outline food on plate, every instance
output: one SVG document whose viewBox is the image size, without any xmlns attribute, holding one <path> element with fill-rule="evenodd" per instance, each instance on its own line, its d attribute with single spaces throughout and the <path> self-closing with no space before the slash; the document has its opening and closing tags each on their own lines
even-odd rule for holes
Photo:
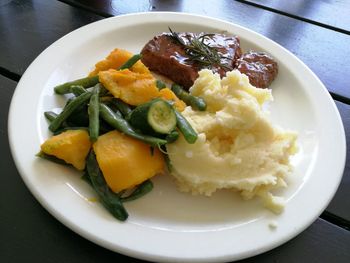
<svg viewBox="0 0 350 263">
<path fill-rule="evenodd" d="M 100 81 L 109 92 L 113 94 L 113 96 L 120 99 L 126 103 L 135 106 L 145 103 L 155 98 L 161 98 L 174 101 L 174 105 L 180 112 L 187 106 L 168 88 L 166 86 L 161 89 L 158 88 L 159 82 L 151 73 L 145 65 L 140 61 L 135 62 L 133 65 L 125 69 L 125 64 L 133 58 L 133 54 L 122 49 L 114 49 L 107 57 L 107 58 L 97 63 L 94 70 L 90 74 L 90 78 L 93 78 L 97 75 Z M 137 58 L 141 58 L 138 55 Z"/>
<path fill-rule="evenodd" d="M 268 87 L 278 74 L 278 69 L 277 62 L 269 55 L 263 52 L 249 51 L 241 56 L 236 62 L 238 70 L 248 76 L 250 84 L 258 88 L 263 88 Z"/>
<path fill-rule="evenodd" d="M 236 36 L 227 36 L 220 34 L 206 34 L 184 33 L 174 33 L 165 33 L 156 36 L 145 45 L 141 52 L 142 56 L 142 62 L 151 70 L 166 76 L 178 84 L 188 88 L 192 85 L 194 81 L 198 76 L 198 71 L 204 67 L 210 67 L 210 69 L 223 75 L 228 70 L 232 69 L 236 60 L 241 56 L 241 52 L 239 40 Z"/>
<path fill-rule="evenodd" d="M 271 56 L 263 52 L 250 51 L 242 56 L 242 51 L 240 45 L 240 41 L 238 37 L 221 34 L 207 33 L 173 32 L 169 27 L 170 33 L 163 33 L 154 37 L 143 48 L 141 52 L 142 56 L 142 61 L 149 69 L 167 77 L 176 83 L 183 86 L 187 89 L 191 87 L 198 76 L 198 72 L 202 69 L 209 69 L 223 77 L 225 73 L 236 68 L 240 71 L 248 76 L 252 84 L 259 88 L 267 88 L 275 78 L 278 70 L 277 64 Z"/>
<path fill-rule="evenodd" d="M 118 48 L 116 48 L 103 60 L 100 61 L 96 63 L 95 68 L 94 70 L 89 73 L 89 77 L 97 76 L 100 71 L 105 71 L 111 69 L 125 69 L 129 68 L 132 72 L 143 74 L 150 74 L 150 72 L 148 68 L 138 59 L 140 59 L 140 55 L 135 55 L 135 56 L 130 52 L 126 50 Z M 132 59 L 133 57 L 137 59 L 136 60 Z"/>
<path fill-rule="evenodd" d="M 41 146 L 41 151 L 46 154 L 51 155 L 63 160 L 67 163 L 73 165 L 77 169 L 82 171 L 85 167 L 85 160 L 90 150 L 91 144 L 87 130 L 67 130 L 46 140 Z"/>
<path fill-rule="evenodd" d="M 277 75 L 277 64 L 268 54 L 251 51 L 243 55 L 238 37 L 219 34 L 176 33 L 170 30 L 171 34 L 160 34 L 149 41 L 142 50 L 142 55 L 116 48 L 104 59 L 98 62 L 87 77 L 59 85 L 54 88 L 55 94 L 67 96 L 67 102 L 59 114 L 51 111 L 44 112 L 53 135 L 41 145 L 41 151 L 37 156 L 57 162 L 71 165 L 85 174 L 81 177 L 93 187 L 101 202 L 116 219 L 123 221 L 129 217 L 122 203 L 138 199 L 153 189 L 151 178 L 166 171 L 166 166 L 177 181 L 180 190 L 207 195 L 224 188 L 235 189 L 248 199 L 258 196 L 262 197 L 266 206 L 277 213 L 283 209 L 283 201 L 270 193 L 272 189 L 286 186 L 284 179 L 291 169 L 288 158 L 296 152 L 296 134 L 272 125 L 262 104 L 272 99 L 271 90 L 265 89 Z"/>
<path fill-rule="evenodd" d="M 134 106 L 147 102 L 154 98 L 158 96 L 158 90 L 156 86 L 154 77 L 150 74 L 141 73 L 133 72 L 127 69 L 121 70 L 110 69 L 108 70 L 99 72 L 99 80 L 109 92 L 113 94 L 114 97 L 118 98 L 127 103 Z"/>
<path fill-rule="evenodd" d="M 250 84 L 247 76 L 236 70 L 227 73 L 222 80 L 219 75 L 209 70 L 202 70 L 194 84 L 190 89 L 190 94 L 202 97 L 207 103 L 207 111 L 197 111 L 189 106 L 182 113 L 198 134 L 198 140 L 193 144 L 188 144 L 182 135 L 175 142 L 166 146 L 172 169 L 171 173 L 176 179 L 180 190 L 197 194 L 210 195 L 219 189 L 233 189 L 239 191 L 244 198 L 249 199 L 255 196 L 260 196 L 268 208 L 277 213 L 281 212 L 283 205 L 282 199 L 271 194 L 270 190 L 286 186 L 284 178 L 290 173 L 291 169 L 289 162 L 289 157 L 297 152 L 296 141 L 297 136 L 295 132 L 287 131 L 272 124 L 267 113 L 262 107 L 264 103 L 272 100 L 271 90 L 256 88 Z"/>
<path fill-rule="evenodd" d="M 200 97 L 197 97 L 190 94 L 186 91 L 180 86 L 176 84 L 172 84 L 171 89 L 174 93 L 174 94 L 188 105 L 189 105 L 194 109 L 202 111 L 206 110 L 206 104 L 204 100 Z"/>
<path fill-rule="evenodd" d="M 152 134 L 153 133 L 166 134 L 170 134 L 176 127 L 176 117 L 175 112 L 173 108 L 167 101 L 157 98 L 141 105 L 135 108 L 131 113 L 129 119 L 132 126 L 138 129 L 144 133 Z"/>
<path fill-rule="evenodd" d="M 69 96 L 65 105 L 59 114 L 49 111 L 44 114 L 50 123 L 48 128 L 55 134 L 41 145 L 41 151 L 37 156 L 62 164 L 70 164 L 78 170 L 84 170 L 83 178 L 93 187 L 101 202 L 111 213 L 117 219 L 123 221 L 127 219 L 128 214 L 123 205 L 124 202 L 135 200 L 152 190 L 153 185 L 149 178 L 165 172 L 165 161 L 162 146 L 177 141 L 180 131 L 193 144 L 196 139 L 196 133 L 180 113 L 187 106 L 165 83 L 156 79 L 142 63 L 139 54 L 134 55 L 124 50 L 114 49 L 106 59 L 97 63 L 93 72 L 87 77 L 59 85 L 54 88 L 56 94 Z"/>
<path fill-rule="evenodd" d="M 149 146 L 141 141 L 128 136 L 116 130 L 101 135 L 93 145 L 93 149 L 95 153 L 98 164 L 109 187 L 116 193 L 136 186 L 157 174 L 161 174 L 164 170 L 164 161 L 161 153 L 158 149 L 154 149 L 152 153 Z"/>
</svg>

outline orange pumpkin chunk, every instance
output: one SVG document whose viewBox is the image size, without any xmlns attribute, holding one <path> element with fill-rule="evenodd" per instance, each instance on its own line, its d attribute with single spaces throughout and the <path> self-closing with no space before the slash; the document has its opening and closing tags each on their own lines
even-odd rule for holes
<svg viewBox="0 0 350 263">
<path fill-rule="evenodd" d="M 168 88 L 164 88 L 159 91 L 159 97 L 164 99 L 165 100 L 169 100 L 174 101 L 174 105 L 177 110 L 181 112 L 182 111 L 185 109 L 186 105 L 183 101 L 178 98 L 172 90 Z"/>
<path fill-rule="evenodd" d="M 99 79 L 106 89 L 112 93 L 114 97 L 119 98 L 125 102 L 129 104 L 135 106 L 147 102 L 152 99 L 158 97 L 158 90 L 155 83 L 155 80 L 152 75 L 133 72 L 127 69 L 118 71 L 111 69 L 107 71 L 103 71 L 99 72 Z"/>
<path fill-rule="evenodd" d="M 100 71 L 103 71 L 111 69 L 117 69 L 133 56 L 133 54 L 125 50 L 116 48 L 103 60 L 99 62 L 95 65 L 95 69 L 89 74 L 89 76 L 93 76 L 97 75 Z M 134 72 L 144 74 L 151 74 L 147 67 L 140 61 L 138 61 L 129 69 Z"/>
<path fill-rule="evenodd" d="M 41 146 L 41 151 L 49 155 L 52 155 L 58 158 L 63 160 L 67 163 L 71 164 L 77 169 L 82 171 L 85 167 L 85 160 L 88 153 L 91 147 L 91 144 L 88 132 L 84 130 L 68 130 L 52 137 L 46 140 Z"/>
<path fill-rule="evenodd" d="M 115 130 L 100 136 L 93 146 L 97 161 L 107 183 L 110 188 L 115 192 L 116 192 L 133 187 L 143 182 L 164 170 L 164 160 L 162 155 L 158 149 L 154 149 L 153 154 L 151 153 L 150 146 Z"/>
</svg>

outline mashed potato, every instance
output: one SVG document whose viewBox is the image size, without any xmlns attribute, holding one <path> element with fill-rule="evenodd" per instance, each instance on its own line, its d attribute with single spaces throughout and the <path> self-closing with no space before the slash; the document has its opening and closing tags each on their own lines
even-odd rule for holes
<svg viewBox="0 0 350 263">
<path fill-rule="evenodd" d="M 245 199 L 250 199 L 256 196 L 261 196 L 266 207 L 277 213 L 282 212 L 284 205 L 284 198 L 273 196 L 269 191 L 273 189 L 286 186 L 284 178 L 291 170 L 288 157 L 296 152 L 296 140 L 297 136 L 295 132 L 286 131 L 271 124 L 267 113 L 261 106 L 266 102 L 272 100 L 271 90 L 265 89 L 258 89 L 250 85 L 247 77 L 236 70 L 230 72 L 221 80 L 219 76 L 208 70 L 202 70 L 190 91 L 194 95 L 203 97 L 207 103 L 207 111 L 194 111 L 191 107 L 187 107 L 182 113 L 198 133 L 198 139 L 195 144 L 188 144 L 181 136 L 175 143 L 167 145 L 167 149 L 172 168 L 171 173 L 175 178 L 181 191 L 190 192 L 194 194 L 203 194 L 209 196 L 218 189 L 237 189 Z"/>
</svg>

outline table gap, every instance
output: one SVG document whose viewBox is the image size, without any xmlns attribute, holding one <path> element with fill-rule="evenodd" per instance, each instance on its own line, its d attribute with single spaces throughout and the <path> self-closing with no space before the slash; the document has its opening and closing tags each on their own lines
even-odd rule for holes
<svg viewBox="0 0 350 263">
<path fill-rule="evenodd" d="M 334 101 L 335 100 L 336 100 L 345 104 L 346 104 L 350 105 L 350 98 L 345 97 L 341 95 L 329 91 L 330 94 Z"/>
<path fill-rule="evenodd" d="M 94 14 L 102 16 L 106 18 L 115 16 L 113 15 L 105 12 L 99 11 L 95 10 L 97 9 L 91 8 L 87 5 L 81 4 L 74 1 L 66 0 L 60 0 L 58 1 L 67 4 L 71 6 L 80 8 L 86 11 L 88 11 L 94 13 Z"/>
<path fill-rule="evenodd" d="M 344 229 L 350 231 L 350 223 L 349 221 L 345 219 L 335 215 L 329 212 L 325 211 L 318 217 L 326 221 Z"/>
<path fill-rule="evenodd" d="M 0 66 L 0 75 L 1 75 L 10 79 L 17 82 L 20 80 L 21 76 L 16 73 L 12 72 L 11 71 L 4 68 Z"/>
</svg>

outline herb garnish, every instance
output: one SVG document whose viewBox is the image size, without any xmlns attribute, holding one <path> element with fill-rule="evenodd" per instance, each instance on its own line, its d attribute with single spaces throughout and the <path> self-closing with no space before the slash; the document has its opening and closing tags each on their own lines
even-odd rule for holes
<svg viewBox="0 0 350 263">
<path fill-rule="evenodd" d="M 192 38 L 188 38 L 189 42 L 187 43 L 180 37 L 178 33 L 173 31 L 169 26 L 168 28 L 170 32 L 170 37 L 178 43 L 183 46 L 186 53 L 189 57 L 188 59 L 201 65 L 205 67 L 211 68 L 214 66 L 219 66 L 227 70 L 231 70 L 233 68 L 227 64 L 223 64 L 221 60 L 223 59 L 228 60 L 229 58 L 219 54 L 216 48 L 212 47 L 207 43 L 205 41 L 215 34 L 201 34 L 197 36 L 195 34 Z"/>
</svg>

